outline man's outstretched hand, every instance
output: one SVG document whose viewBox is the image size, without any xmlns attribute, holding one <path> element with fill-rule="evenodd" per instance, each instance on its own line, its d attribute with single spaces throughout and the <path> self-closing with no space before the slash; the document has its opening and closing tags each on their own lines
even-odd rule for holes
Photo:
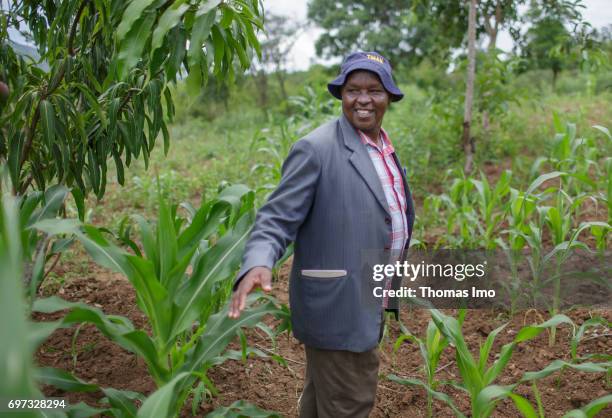
<svg viewBox="0 0 612 418">
<path fill-rule="evenodd" d="M 246 274 L 240 282 L 236 291 L 234 291 L 231 302 L 228 317 L 235 319 L 239 318 L 241 313 L 245 307 L 247 295 L 260 286 L 264 292 L 269 292 L 272 288 L 272 271 L 266 267 L 254 267 Z"/>
</svg>

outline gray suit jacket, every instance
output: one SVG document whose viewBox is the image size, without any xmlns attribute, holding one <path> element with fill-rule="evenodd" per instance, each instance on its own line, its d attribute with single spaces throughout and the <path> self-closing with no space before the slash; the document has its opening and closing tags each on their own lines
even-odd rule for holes
<svg viewBox="0 0 612 418">
<path fill-rule="evenodd" d="M 284 163 L 281 182 L 258 213 L 253 230 L 246 245 L 242 266 L 236 281 L 236 285 L 249 270 L 257 266 L 272 268 L 291 242 L 295 243 L 293 264 L 290 277 L 290 301 L 293 331 L 296 338 L 310 347 L 359 352 L 370 350 L 377 345 L 382 317 L 381 299 L 374 301 L 371 292 L 372 272 L 363 264 L 365 250 L 382 250 L 390 245 L 391 220 L 383 189 L 367 150 L 353 127 L 343 115 L 339 119 L 326 123 L 295 143 Z M 407 217 L 411 236 L 414 217 L 414 208 L 404 173 L 395 157 L 403 177 L 407 201 Z"/>
</svg>

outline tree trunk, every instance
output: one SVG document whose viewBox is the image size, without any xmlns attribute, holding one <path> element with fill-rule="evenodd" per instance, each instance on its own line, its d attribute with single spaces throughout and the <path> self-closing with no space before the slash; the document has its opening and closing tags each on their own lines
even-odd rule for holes
<svg viewBox="0 0 612 418">
<path fill-rule="evenodd" d="M 470 0 L 470 4 L 468 26 L 468 65 L 466 81 L 466 88 L 464 108 L 464 116 L 462 142 L 465 155 L 465 161 L 464 172 L 469 175 L 473 169 L 473 160 L 474 144 L 470 132 L 472 117 L 472 113 L 474 89 L 475 67 L 476 48 L 475 44 L 476 38 L 476 0 Z"/>
<path fill-rule="evenodd" d="M 489 53 L 495 49 L 500 26 L 502 22 L 503 18 L 503 12 L 502 7 L 501 0 L 498 0 L 496 3 L 495 16 L 494 14 L 495 21 L 494 25 L 491 25 L 491 16 L 485 16 L 484 20 L 485 26 L 486 31 L 489 38 L 489 42 L 487 48 Z M 485 138 L 488 138 L 490 123 L 489 111 L 485 108 L 482 114 L 483 131 Z M 489 96 L 492 92 L 486 92 L 484 96 Z"/>
<path fill-rule="evenodd" d="M 285 84 L 284 75 L 282 74 L 282 70 L 278 67 L 277 66 L 276 75 L 279 85 L 281 92 L 282 97 L 284 101 L 288 101 L 288 96 L 286 91 Z"/>
<path fill-rule="evenodd" d="M 262 68 L 257 75 L 257 87 L 259 94 L 258 103 L 262 111 L 266 114 L 268 103 L 268 79 L 264 69 Z"/>
</svg>

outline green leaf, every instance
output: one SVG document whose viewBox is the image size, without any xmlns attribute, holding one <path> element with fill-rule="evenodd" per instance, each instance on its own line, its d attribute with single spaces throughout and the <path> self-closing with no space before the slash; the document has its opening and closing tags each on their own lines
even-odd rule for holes
<svg viewBox="0 0 612 418">
<path fill-rule="evenodd" d="M 111 388 L 102 388 L 102 390 L 107 397 L 109 402 L 112 407 L 118 409 L 123 413 L 125 418 L 132 418 L 136 416 L 137 412 L 137 408 L 133 402 L 134 396 L 128 392 L 123 391 Z"/>
<path fill-rule="evenodd" d="M 521 382 L 523 382 L 542 379 L 556 372 L 565 368 L 569 368 L 583 372 L 602 373 L 606 373 L 612 366 L 612 362 L 608 362 L 596 363 L 588 362 L 576 364 L 566 362 L 562 360 L 555 360 L 540 371 L 526 372 L 521 379 Z"/>
<path fill-rule="evenodd" d="M 564 415 L 563 418 L 591 418 L 595 416 L 604 408 L 612 403 L 612 394 L 610 395 L 606 395 L 597 399 L 596 399 L 585 406 L 579 409 L 573 410 Z"/>
<path fill-rule="evenodd" d="M 155 14 L 150 12 L 145 12 L 142 18 L 138 19 L 130 31 L 121 43 L 118 55 L 117 66 L 120 79 L 124 79 L 130 69 L 136 65 L 141 58 L 146 44 L 149 38 L 149 34 L 155 20 Z"/>
<path fill-rule="evenodd" d="M 180 22 L 183 15 L 189 8 L 190 4 L 185 4 L 184 0 L 179 0 L 174 3 L 162 14 L 152 35 L 151 50 L 151 57 L 157 49 L 161 47 L 165 36 L 172 29 Z"/>
<path fill-rule="evenodd" d="M 280 414 L 276 412 L 261 409 L 254 405 L 242 400 L 233 403 L 227 407 L 220 407 L 206 415 L 206 418 L 240 418 L 244 417 L 255 418 L 281 418 Z"/>
<path fill-rule="evenodd" d="M 206 323 L 206 332 L 200 337 L 194 351 L 189 357 L 181 371 L 192 373 L 202 369 L 208 362 L 212 360 L 225 350 L 228 345 L 235 337 L 238 330 L 242 327 L 250 327 L 254 326 L 261 321 L 264 316 L 270 314 L 276 315 L 281 313 L 270 301 L 254 308 L 247 308 L 238 319 L 232 319 L 228 317 L 228 306 L 210 317 Z M 249 305 L 261 295 L 257 293 L 251 295 L 246 299 Z"/>
<path fill-rule="evenodd" d="M 523 342 L 534 338 L 547 328 L 551 328 L 556 327 L 562 323 L 566 323 L 574 327 L 575 327 L 574 323 L 570 318 L 565 315 L 561 314 L 557 314 L 550 319 L 541 324 L 530 326 L 524 327 L 519 331 L 514 339 L 515 343 Z"/>
<path fill-rule="evenodd" d="M 44 137 L 48 147 L 51 148 L 55 141 L 55 134 L 56 130 L 55 125 L 55 112 L 52 104 L 47 100 L 41 100 L 39 107 L 40 109 L 40 117 L 42 125 L 42 129 Z"/>
<path fill-rule="evenodd" d="M 155 391 L 152 395 L 147 398 L 138 411 L 137 417 L 142 418 L 148 418 L 157 416 L 164 417 L 168 417 L 173 416 L 178 406 L 175 404 L 177 395 L 175 394 L 177 385 L 191 374 L 186 372 L 181 372 L 175 376 L 172 380 Z"/>
<path fill-rule="evenodd" d="M 50 187 L 45 191 L 43 201 L 44 202 L 42 206 L 34 212 L 28 221 L 27 225 L 29 226 L 41 220 L 51 218 L 55 218 L 63 204 L 69 191 L 69 189 L 61 185 L 56 185 Z"/>
<path fill-rule="evenodd" d="M 144 10 L 154 2 L 154 0 L 139 0 L 135 1 L 131 1 L 126 9 L 124 13 L 121 21 L 117 29 L 117 39 L 120 43 L 132 28 L 135 22 L 142 17 Z"/>
<path fill-rule="evenodd" d="M 87 383 L 75 377 L 65 370 L 54 368 L 46 367 L 37 369 L 35 373 L 36 379 L 44 383 L 69 392 L 91 392 L 96 391 L 100 388 L 94 384 Z"/>
<path fill-rule="evenodd" d="M 609 130 L 605 127 L 600 125 L 593 125 L 592 127 L 598 130 L 606 135 L 609 140 L 612 140 L 612 135 L 611 135 Z"/>
<path fill-rule="evenodd" d="M 251 220 L 249 215 L 244 215 L 234 228 L 230 230 L 210 249 L 199 258 L 195 266 L 190 280 L 187 285 L 179 291 L 175 303 L 179 310 L 174 322 L 172 329 L 175 335 L 187 329 L 197 317 L 207 303 L 210 288 L 216 282 L 226 279 L 234 273 L 240 261 L 244 245 L 250 232 Z"/>
<path fill-rule="evenodd" d="M 466 418 L 464 414 L 459 410 L 453 401 L 451 397 L 444 393 L 436 391 L 431 388 L 425 383 L 417 379 L 401 378 L 393 374 L 390 374 L 386 376 L 389 380 L 404 385 L 410 385 L 419 386 L 423 388 L 434 398 L 440 400 L 444 402 L 451 408 L 458 418 Z"/>
<path fill-rule="evenodd" d="M 79 219 L 83 222 L 85 221 L 85 209 L 84 196 L 82 190 L 77 187 L 73 187 L 71 191 L 75 204 L 77 208 L 78 214 Z"/>
<path fill-rule="evenodd" d="M 558 177 L 562 177 L 567 175 L 567 173 L 558 171 L 551 172 L 541 175 L 532 182 L 525 193 L 525 196 L 528 196 L 532 194 L 534 190 L 535 190 L 542 184 L 547 181 Z"/>
</svg>

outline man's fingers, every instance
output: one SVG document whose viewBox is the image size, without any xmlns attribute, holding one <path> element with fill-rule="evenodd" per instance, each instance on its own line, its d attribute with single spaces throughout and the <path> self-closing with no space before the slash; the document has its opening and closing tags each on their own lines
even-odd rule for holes
<svg viewBox="0 0 612 418">
<path fill-rule="evenodd" d="M 260 280 L 262 289 L 266 292 L 268 292 L 272 290 L 272 275 L 268 273 L 262 273 L 260 276 Z"/>
<path fill-rule="evenodd" d="M 248 294 L 252 292 L 255 288 L 260 287 L 266 292 L 272 291 L 272 275 L 270 269 L 266 269 L 263 271 L 251 270 L 244 278 L 238 287 L 238 289 L 233 293 L 228 316 L 231 318 L 235 319 L 239 318 L 246 305 L 246 301 Z"/>
<path fill-rule="evenodd" d="M 246 302 L 246 297 L 248 293 L 252 290 L 252 286 L 248 291 L 240 292 L 238 296 L 239 296 L 239 300 L 238 315 L 244 310 Z"/>
<path fill-rule="evenodd" d="M 234 292 L 234 293 L 231 300 L 229 312 L 229 317 L 234 319 L 238 318 L 239 314 L 238 310 L 237 309 L 238 304 L 237 301 L 238 300 L 237 296 L 237 292 Z"/>
</svg>

